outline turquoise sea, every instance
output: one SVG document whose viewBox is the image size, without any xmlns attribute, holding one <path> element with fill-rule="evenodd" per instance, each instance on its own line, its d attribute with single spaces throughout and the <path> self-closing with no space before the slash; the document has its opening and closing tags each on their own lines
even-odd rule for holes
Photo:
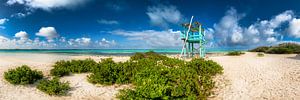
<svg viewBox="0 0 300 100">
<path fill-rule="evenodd" d="M 133 54 L 137 52 L 143 52 L 152 51 L 163 54 L 179 54 L 181 51 L 181 49 L 2 49 L 1 51 L 0 49 L 0 53 L 47 53 L 64 54 L 85 54 L 90 55 L 88 54 L 95 55 L 129 55 Z M 245 50 L 243 49 L 208 49 L 206 50 L 208 53 L 221 52 L 225 52 L 239 50 Z"/>
</svg>

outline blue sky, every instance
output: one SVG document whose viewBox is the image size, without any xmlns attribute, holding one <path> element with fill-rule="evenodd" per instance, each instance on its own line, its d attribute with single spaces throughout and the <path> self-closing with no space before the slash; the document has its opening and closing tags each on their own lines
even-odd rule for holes
<svg viewBox="0 0 300 100">
<path fill-rule="evenodd" d="M 206 30 L 207 48 L 249 48 L 262 45 L 270 45 L 283 42 L 296 42 L 300 41 L 300 7 L 296 4 L 300 4 L 300 0 L 275 0 L 217 0 L 0 0 L 0 49 L 28 49 L 33 48 L 37 49 L 50 48 L 95 48 L 99 49 L 108 48 L 128 48 L 140 49 L 147 48 L 181 48 L 182 42 L 179 38 L 179 31 L 183 31 L 179 24 L 189 21 L 191 15 L 195 16 L 195 20 L 201 22 L 204 26 Z"/>
</svg>

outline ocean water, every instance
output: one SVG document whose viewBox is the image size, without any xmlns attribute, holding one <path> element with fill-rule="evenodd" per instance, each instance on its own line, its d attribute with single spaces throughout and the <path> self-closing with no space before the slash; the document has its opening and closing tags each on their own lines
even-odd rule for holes
<svg viewBox="0 0 300 100">
<path fill-rule="evenodd" d="M 77 54 L 94 55 L 129 55 L 133 54 L 137 52 L 144 52 L 153 51 L 162 54 L 180 54 L 181 50 L 182 49 L 2 49 L 1 51 L 0 49 L 0 53 L 46 53 L 63 54 Z M 209 53 L 220 52 L 225 52 L 239 50 L 245 50 L 243 49 L 229 49 L 224 48 L 220 49 L 208 49 L 205 51 Z"/>
</svg>

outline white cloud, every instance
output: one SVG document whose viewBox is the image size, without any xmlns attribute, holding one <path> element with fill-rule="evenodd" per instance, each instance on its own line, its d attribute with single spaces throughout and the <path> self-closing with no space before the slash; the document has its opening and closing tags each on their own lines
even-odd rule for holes
<svg viewBox="0 0 300 100">
<path fill-rule="evenodd" d="M 15 37 L 22 39 L 20 40 L 27 40 L 28 39 L 28 35 L 25 31 L 21 31 L 17 33 L 16 32 Z"/>
<path fill-rule="evenodd" d="M 166 28 L 167 28 L 169 23 L 176 24 L 181 20 L 182 20 L 182 15 L 178 9 L 174 6 L 167 6 L 162 5 L 158 6 L 148 7 L 148 12 L 146 13 L 149 17 L 150 18 L 150 22 L 154 25 L 160 26 Z"/>
<path fill-rule="evenodd" d="M 103 40 L 97 41 L 95 42 L 97 43 L 102 47 L 106 47 L 106 48 L 115 46 L 116 44 L 115 40 L 110 40 L 112 41 L 107 40 L 104 38 L 101 39 Z"/>
<path fill-rule="evenodd" d="M 91 42 L 91 38 L 81 37 L 83 38 L 70 39 L 67 41 L 70 46 L 78 47 L 81 46 L 89 46 Z"/>
<path fill-rule="evenodd" d="M 35 34 L 38 36 L 39 36 L 47 38 L 49 42 L 53 41 L 53 39 L 58 37 L 59 35 L 56 31 L 54 27 L 42 27 L 39 31 L 39 32 Z"/>
<path fill-rule="evenodd" d="M 4 19 L 0 19 L 0 25 L 2 25 L 6 23 L 6 22 L 10 20 L 6 18 L 2 18 Z"/>
<path fill-rule="evenodd" d="M 5 29 L 7 27 L 1 25 L 5 24 L 8 20 L 9 21 L 10 20 L 6 18 L 2 18 L 1 20 L 0 18 L 0 29 Z"/>
<path fill-rule="evenodd" d="M 29 11 L 25 13 L 18 12 L 20 13 L 17 13 L 13 14 L 9 17 L 21 18 L 25 17 L 33 13 Z"/>
<path fill-rule="evenodd" d="M 24 5 L 30 8 L 37 9 L 42 9 L 48 11 L 52 10 L 50 9 L 61 8 L 73 8 L 79 5 L 81 5 L 85 3 L 90 0 L 8 0 L 7 3 L 9 5 L 19 4 Z"/>
<path fill-rule="evenodd" d="M 61 42 L 66 42 L 66 38 L 64 37 L 62 37 L 58 40 Z"/>
<path fill-rule="evenodd" d="M 269 39 L 268 37 L 266 41 L 270 43 L 276 42 L 277 40 L 277 39 L 273 37 L 269 37 Z"/>
<path fill-rule="evenodd" d="M 23 38 L 15 39 L 11 39 L 1 36 L 0 37 L 0 49 L 31 49 L 48 48 L 53 48 L 57 46 L 56 43 L 50 43 L 45 41 L 41 41 L 37 38 L 34 40 L 33 41 L 29 39 L 21 39 Z M 20 37 L 19 36 L 21 37 L 22 36 L 21 33 L 16 36 Z M 25 34 L 23 33 L 22 33 L 23 35 Z"/>
<path fill-rule="evenodd" d="M 290 35 L 295 37 L 296 38 L 300 38 L 300 19 L 298 19 L 294 18 L 294 19 L 290 21 L 288 31 Z"/>
<path fill-rule="evenodd" d="M 147 47 L 177 47 L 181 45 L 182 44 L 180 38 L 180 31 L 174 31 L 170 29 L 171 30 L 165 31 L 158 31 L 152 30 L 136 31 L 132 31 L 116 30 L 109 32 L 113 34 L 127 37 L 128 40 L 134 40 L 143 41 L 139 43 L 141 43 Z"/>
<path fill-rule="evenodd" d="M 291 24 L 296 24 L 296 21 L 290 21 L 295 17 L 293 11 L 289 10 L 286 11 L 279 14 L 275 16 L 269 20 L 261 20 L 249 25 L 249 27 L 242 27 L 239 23 L 239 21 L 243 18 L 244 14 L 238 14 L 236 10 L 233 7 L 226 12 L 224 18 L 223 16 L 219 23 L 214 24 L 214 39 L 216 43 L 220 46 L 247 46 L 264 45 L 262 44 L 277 42 L 278 40 L 282 40 L 285 34 L 284 35 L 285 31 L 279 30 L 283 27 L 284 23 L 286 23 L 290 22 L 290 26 L 289 30 L 290 32 L 293 36 L 297 36 L 297 28 L 299 27 L 290 27 L 294 25 Z"/>
<path fill-rule="evenodd" d="M 8 41 L 9 39 L 3 36 L 0 36 L 0 41 L 1 43 L 4 42 Z"/>
<path fill-rule="evenodd" d="M 243 14 L 237 14 L 237 11 L 235 9 L 231 8 L 231 9 L 227 11 L 225 16 L 220 20 L 220 22 L 214 25 L 215 35 L 215 40 L 219 43 L 217 44 L 224 45 L 236 45 L 240 44 L 244 42 L 244 38 L 243 29 L 241 26 L 240 27 L 238 21 L 245 15 Z"/>
<path fill-rule="evenodd" d="M 98 20 L 96 21 L 100 24 L 105 24 L 110 25 L 119 24 L 119 22 L 114 20 L 110 20 L 100 19 L 102 20 Z"/>
</svg>

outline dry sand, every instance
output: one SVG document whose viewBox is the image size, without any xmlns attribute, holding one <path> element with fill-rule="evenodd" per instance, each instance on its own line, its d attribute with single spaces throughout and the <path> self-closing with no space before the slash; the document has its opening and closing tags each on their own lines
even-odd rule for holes
<svg viewBox="0 0 300 100">
<path fill-rule="evenodd" d="M 239 56 L 233 56 L 211 57 L 210 59 L 214 60 L 223 66 L 224 70 L 224 74 L 216 78 L 218 87 L 216 90 L 216 94 L 214 99 L 221 100 L 260 100 L 264 99 L 273 100 L 300 100 L 300 57 L 296 57 L 296 54 L 284 55 L 269 55 L 267 54 L 263 57 L 258 57 L 256 53 L 246 53 L 245 55 Z"/>
<path fill-rule="evenodd" d="M 98 61 L 102 58 L 107 58 L 109 57 L 87 56 L 73 56 L 67 55 L 47 54 L 13 53 L 0 53 L 0 100 L 67 100 L 83 100 L 81 99 L 88 100 L 110 100 L 115 99 L 115 94 L 117 94 L 119 89 L 127 88 L 130 87 L 126 85 L 116 86 L 118 85 L 110 86 L 96 86 L 92 84 L 87 82 L 86 77 L 89 74 L 74 74 L 70 76 L 63 77 L 60 81 L 69 81 L 72 88 L 68 95 L 60 97 L 54 96 L 50 96 L 36 89 L 35 85 L 25 86 L 16 85 L 12 85 L 3 79 L 4 72 L 8 70 L 25 64 L 30 66 L 32 69 L 36 69 L 42 71 L 43 71 L 44 75 L 48 76 L 54 62 L 59 60 L 82 59 L 90 58 L 94 59 Z M 118 61 L 125 61 L 129 59 L 129 57 L 114 57 L 113 60 Z"/>
<path fill-rule="evenodd" d="M 224 68 L 224 74 L 216 77 L 217 88 L 215 89 L 216 93 L 212 99 L 238 100 L 275 99 L 300 99 L 300 57 L 296 57 L 296 55 L 266 55 L 263 57 L 257 57 L 255 53 L 246 53 L 245 55 L 239 56 L 216 56 L 208 58 L 220 63 Z M 52 64 L 59 60 L 80 59 L 91 58 L 98 61 L 102 58 L 107 58 L 109 57 L 89 56 L 77 56 L 50 54 L 41 54 L 19 53 L 0 53 L 0 100 L 53 100 L 70 99 L 74 100 L 87 99 L 108 100 L 115 99 L 115 95 L 119 89 L 127 88 L 130 87 L 125 85 L 119 86 L 96 86 L 87 82 L 85 76 L 89 74 L 74 74 L 70 76 L 63 77 L 61 81 L 69 81 L 72 89 L 67 96 L 60 97 L 50 96 L 36 89 L 34 85 L 28 86 L 11 85 L 3 79 L 3 73 L 9 69 L 25 64 L 35 69 L 41 70 L 46 75 L 48 75 Z M 129 59 L 129 57 L 122 57 L 110 56 L 116 61 L 125 61 Z"/>
</svg>

